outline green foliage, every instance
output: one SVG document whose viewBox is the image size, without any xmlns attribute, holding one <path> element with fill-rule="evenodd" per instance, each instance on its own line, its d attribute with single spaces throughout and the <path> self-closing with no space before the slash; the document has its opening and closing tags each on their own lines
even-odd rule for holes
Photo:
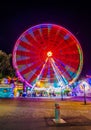
<svg viewBox="0 0 91 130">
<path fill-rule="evenodd" d="M 11 77 L 15 76 L 15 72 L 12 66 L 11 59 L 12 61 L 12 54 L 7 54 L 1 50 L 0 51 L 0 78 L 7 77 L 7 76 L 11 76 Z"/>
</svg>

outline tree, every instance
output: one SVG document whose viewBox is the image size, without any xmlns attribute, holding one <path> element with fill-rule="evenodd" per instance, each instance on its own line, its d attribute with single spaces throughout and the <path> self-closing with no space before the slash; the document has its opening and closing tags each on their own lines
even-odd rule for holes
<svg viewBox="0 0 91 130">
<path fill-rule="evenodd" d="M 0 78 L 6 77 L 9 76 L 13 77 L 15 74 L 15 72 L 12 66 L 11 60 L 12 58 L 12 54 L 7 54 L 1 50 L 0 51 Z"/>
</svg>

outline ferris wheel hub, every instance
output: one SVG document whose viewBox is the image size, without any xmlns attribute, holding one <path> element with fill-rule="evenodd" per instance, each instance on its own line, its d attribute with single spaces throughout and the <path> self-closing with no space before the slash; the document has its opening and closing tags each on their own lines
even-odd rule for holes
<svg viewBox="0 0 91 130">
<path fill-rule="evenodd" d="M 50 51 L 48 51 L 47 54 L 48 57 L 51 57 L 52 56 L 52 52 Z"/>
</svg>

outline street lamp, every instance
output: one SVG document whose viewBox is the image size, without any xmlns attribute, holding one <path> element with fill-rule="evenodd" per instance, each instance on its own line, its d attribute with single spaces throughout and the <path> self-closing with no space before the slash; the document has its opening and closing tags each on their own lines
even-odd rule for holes
<svg viewBox="0 0 91 130">
<path fill-rule="evenodd" d="M 86 105 L 86 93 L 85 89 L 86 85 L 84 84 L 83 83 L 84 93 L 84 105 Z"/>
<path fill-rule="evenodd" d="M 65 87 L 61 86 L 61 100 L 63 100 L 64 92 L 64 88 Z"/>
</svg>

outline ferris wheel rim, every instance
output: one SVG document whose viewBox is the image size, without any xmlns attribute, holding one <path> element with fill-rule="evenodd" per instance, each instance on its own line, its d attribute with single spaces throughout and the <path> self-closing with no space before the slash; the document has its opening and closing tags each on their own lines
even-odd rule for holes
<svg viewBox="0 0 91 130">
<path fill-rule="evenodd" d="M 15 57 L 16 57 L 16 53 L 15 53 L 19 44 L 19 41 L 23 35 L 24 36 L 31 29 L 31 30 L 35 28 L 38 28 L 43 25 L 43 26 L 47 26 L 48 27 L 48 25 L 52 25 L 61 28 L 61 29 L 64 29 L 66 31 L 69 32 L 70 35 L 72 35 L 72 37 L 75 39 L 78 46 L 77 47 L 78 47 L 78 50 L 81 51 L 80 60 L 81 60 L 80 64 L 79 64 L 79 70 L 77 76 L 75 78 L 73 78 L 72 82 L 70 84 L 72 84 L 78 78 L 83 66 L 83 52 L 81 46 L 78 40 L 77 39 L 70 31 L 62 26 L 60 26 L 55 24 L 49 24 L 49 23 L 46 24 L 47 23 L 39 24 L 29 28 L 21 34 L 17 41 L 16 42 L 13 50 L 13 65 L 16 70 L 16 71 L 22 80 L 22 81 L 25 81 L 26 83 L 29 83 L 25 81 L 25 79 L 21 75 L 18 69 L 18 67 L 16 63 L 16 61 L 15 61 L 16 59 Z M 31 84 L 29 84 L 32 87 Z M 79 44 L 79 45 L 78 44 Z M 80 53 L 80 52 L 79 53 Z"/>
</svg>

